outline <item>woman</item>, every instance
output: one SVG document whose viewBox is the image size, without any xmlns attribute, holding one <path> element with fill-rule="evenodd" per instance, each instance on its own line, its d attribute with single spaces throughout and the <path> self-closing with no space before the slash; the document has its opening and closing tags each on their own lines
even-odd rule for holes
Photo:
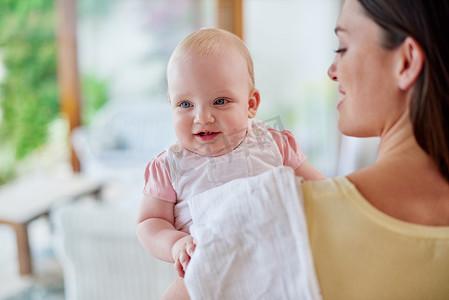
<svg viewBox="0 0 449 300">
<path fill-rule="evenodd" d="M 338 127 L 343 134 L 360 137 L 381 136 L 381 141 L 376 162 L 371 166 L 344 177 L 302 184 L 310 241 L 318 278 L 324 299 L 449 299 L 449 43 L 446 35 L 449 30 L 449 2 L 438 0 L 345 0 L 335 31 L 340 43 L 335 58 L 328 72 L 330 78 L 338 83 L 341 99 L 337 106 L 339 113 Z"/>
<path fill-rule="evenodd" d="M 339 83 L 340 100 L 337 106 L 340 115 L 338 125 L 343 134 L 360 137 L 381 136 L 381 142 L 377 159 L 373 165 L 344 177 L 306 182 L 301 185 L 312 252 L 318 279 L 324 299 L 449 299 L 449 41 L 446 36 L 449 31 L 449 1 L 439 0 L 345 0 L 335 31 L 340 42 L 335 59 L 328 72 L 331 79 Z"/>
</svg>

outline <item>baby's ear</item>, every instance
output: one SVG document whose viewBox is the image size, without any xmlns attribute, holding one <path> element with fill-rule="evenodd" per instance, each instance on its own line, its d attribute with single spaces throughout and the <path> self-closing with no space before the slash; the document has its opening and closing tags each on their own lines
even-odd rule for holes
<svg viewBox="0 0 449 300">
<path fill-rule="evenodd" d="M 256 89 L 254 89 L 248 101 L 248 118 L 254 118 L 256 115 L 260 102 L 260 94 L 258 90 Z"/>
</svg>

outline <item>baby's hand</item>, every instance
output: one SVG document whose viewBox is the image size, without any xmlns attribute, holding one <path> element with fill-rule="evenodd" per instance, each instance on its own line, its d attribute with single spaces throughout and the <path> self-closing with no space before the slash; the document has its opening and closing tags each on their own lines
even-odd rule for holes
<svg viewBox="0 0 449 300">
<path fill-rule="evenodd" d="M 189 262 L 191 257 L 195 250 L 196 243 L 191 235 L 189 235 L 180 239 L 173 245 L 172 250 L 172 256 L 174 260 L 174 266 L 175 270 L 180 277 L 184 278 L 185 271 Z"/>
</svg>

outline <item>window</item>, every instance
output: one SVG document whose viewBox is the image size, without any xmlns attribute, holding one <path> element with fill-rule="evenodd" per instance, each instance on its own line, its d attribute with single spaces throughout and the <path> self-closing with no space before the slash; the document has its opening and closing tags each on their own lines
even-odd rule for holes
<svg viewBox="0 0 449 300">
<path fill-rule="evenodd" d="M 92 76 L 107 83 L 109 101 L 130 101 L 140 99 L 165 99 L 167 88 L 165 75 L 167 62 L 176 45 L 186 36 L 193 31 L 202 27 L 215 26 L 215 11 L 214 2 L 203 0 L 124 0 L 104 1 L 78 0 L 79 9 L 78 24 L 78 54 L 81 74 Z"/>
<path fill-rule="evenodd" d="M 255 68 L 256 87 L 261 91 L 261 103 L 258 117 L 264 120 L 271 120 L 294 133 L 310 163 L 328 176 L 334 175 L 336 166 L 339 135 L 336 126 L 337 122 L 336 99 L 336 85 L 327 77 L 327 70 L 332 61 L 337 42 L 333 32 L 340 7 L 339 1 L 331 0 L 244 0 L 244 38 L 253 56 Z"/>
</svg>

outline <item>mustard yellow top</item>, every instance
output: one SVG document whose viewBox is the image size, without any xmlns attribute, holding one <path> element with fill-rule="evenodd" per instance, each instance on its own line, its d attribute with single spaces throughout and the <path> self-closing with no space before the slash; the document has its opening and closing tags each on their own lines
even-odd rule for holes
<svg viewBox="0 0 449 300">
<path fill-rule="evenodd" d="M 412 224 L 392 218 L 372 206 L 346 177 L 338 177 L 319 181 L 304 182 L 302 186 L 306 216 L 315 266 L 322 293 L 324 299 L 364 300 L 375 299 L 405 299 L 409 300 L 416 299 L 449 299 L 449 227 L 435 227 Z"/>
</svg>

